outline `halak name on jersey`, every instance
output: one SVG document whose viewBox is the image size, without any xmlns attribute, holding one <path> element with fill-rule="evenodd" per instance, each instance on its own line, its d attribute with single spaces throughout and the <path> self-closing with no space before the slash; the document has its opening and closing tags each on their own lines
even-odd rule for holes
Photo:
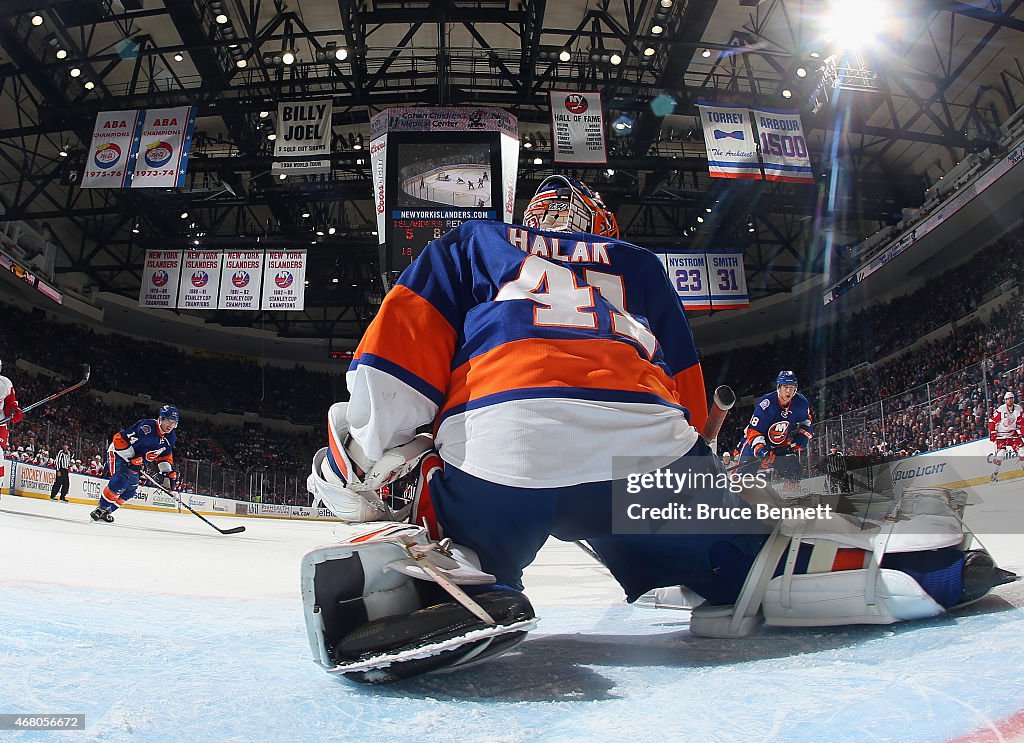
<svg viewBox="0 0 1024 743">
<path fill-rule="evenodd" d="M 809 402 L 801 393 L 796 393 L 788 406 L 784 408 L 779 401 L 777 392 L 770 392 L 758 401 L 746 430 L 744 444 L 744 454 L 752 454 L 753 447 L 759 443 L 764 443 L 771 451 L 782 452 L 788 451 L 798 426 L 802 425 L 809 429 L 811 425 Z"/>
</svg>

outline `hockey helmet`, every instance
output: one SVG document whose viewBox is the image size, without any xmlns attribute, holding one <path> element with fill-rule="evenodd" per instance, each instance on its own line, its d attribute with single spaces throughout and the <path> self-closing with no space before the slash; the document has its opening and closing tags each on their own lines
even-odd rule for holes
<svg viewBox="0 0 1024 743">
<path fill-rule="evenodd" d="M 614 238 L 619 238 L 619 227 L 614 214 L 604 204 L 600 194 L 581 181 L 563 176 L 549 176 L 540 185 L 524 211 L 523 226 L 554 231 L 571 232 L 584 232 Z"/>
<path fill-rule="evenodd" d="M 168 430 L 175 427 L 179 422 L 180 419 L 178 411 L 176 407 L 172 405 L 163 405 L 159 410 L 157 416 L 158 421 L 161 420 L 168 420 L 173 421 L 174 426 L 166 427 Z"/>
<path fill-rule="evenodd" d="M 1007 391 L 1004 396 L 1004 401 L 1007 400 L 1011 400 L 1015 399 L 1015 394 L 1011 391 Z"/>
<path fill-rule="evenodd" d="M 786 385 L 792 385 L 798 388 L 798 379 L 794 372 L 790 370 L 784 370 L 779 372 L 776 381 L 777 388 Z"/>
</svg>

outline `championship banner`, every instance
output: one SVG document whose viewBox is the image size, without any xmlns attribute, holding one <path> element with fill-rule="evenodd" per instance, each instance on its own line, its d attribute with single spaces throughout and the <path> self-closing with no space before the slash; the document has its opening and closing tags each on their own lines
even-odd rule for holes
<svg viewBox="0 0 1024 743">
<path fill-rule="evenodd" d="M 601 93 L 587 93 L 563 91 L 549 91 L 553 163 L 607 164 L 607 159 L 601 97 Z"/>
<path fill-rule="evenodd" d="M 134 147 L 136 156 L 133 171 L 129 174 L 126 185 L 131 188 L 171 188 L 184 186 L 190 149 L 195 125 L 196 109 L 191 106 L 163 109 L 146 109 L 141 112 L 144 121 Z"/>
<path fill-rule="evenodd" d="M 190 250 L 184 252 L 184 261 L 178 295 L 177 307 L 181 309 L 217 309 L 218 291 L 220 284 L 223 253 L 216 251 L 202 251 Z"/>
<path fill-rule="evenodd" d="M 331 169 L 331 161 L 328 159 L 316 160 L 284 160 L 272 162 L 271 175 L 302 175 L 325 174 L 329 173 Z"/>
<path fill-rule="evenodd" d="M 707 151 L 710 176 L 720 178 L 753 179 L 762 179 L 756 144 L 752 131 L 749 111 L 744 107 L 723 106 L 702 100 L 698 105 Z"/>
<path fill-rule="evenodd" d="M 264 255 L 261 251 L 250 251 L 248 252 L 229 252 L 224 254 L 220 282 L 218 309 L 255 310 L 259 309 L 259 300 L 261 292 Z"/>
<path fill-rule="evenodd" d="M 260 309 L 265 310 L 304 310 L 305 271 L 307 255 L 306 251 L 272 251 L 267 254 Z"/>
<path fill-rule="evenodd" d="M 278 128 L 274 146 L 274 157 L 305 157 L 331 155 L 332 133 L 332 111 L 333 99 L 329 98 L 321 100 L 298 102 L 279 102 L 277 116 Z"/>
<path fill-rule="evenodd" d="M 681 300 L 684 309 L 691 310 L 707 310 L 712 309 L 708 278 L 706 255 L 701 253 L 666 254 L 664 259 L 669 278 Z"/>
<path fill-rule="evenodd" d="M 814 179 L 806 142 L 803 134 L 801 118 L 798 112 L 760 108 L 752 108 L 761 146 L 761 153 L 766 180 L 800 183 L 813 183 Z"/>
<path fill-rule="evenodd" d="M 745 277 L 744 256 L 742 251 L 707 253 L 707 268 L 710 281 L 711 309 L 717 310 L 734 309 L 741 309 L 749 307 L 749 299 Z"/>
<path fill-rule="evenodd" d="M 182 251 L 147 250 L 145 259 L 140 290 L 139 305 L 147 307 L 175 308 L 177 295 L 182 259 Z"/>
<path fill-rule="evenodd" d="M 142 111 L 131 110 L 127 111 L 102 112 L 97 115 L 81 182 L 81 188 L 124 188 L 129 166 L 129 161 L 133 152 L 132 143 L 138 135 L 138 130 L 141 125 Z"/>
<path fill-rule="evenodd" d="M 743 253 L 739 251 L 728 252 L 667 254 L 662 256 L 669 278 L 686 310 L 715 310 L 738 309 L 749 307 L 749 298 L 746 286 Z"/>
</svg>

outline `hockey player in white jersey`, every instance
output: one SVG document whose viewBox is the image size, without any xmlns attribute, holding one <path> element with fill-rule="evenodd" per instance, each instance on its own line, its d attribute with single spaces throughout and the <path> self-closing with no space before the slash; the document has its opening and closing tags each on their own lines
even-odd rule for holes
<svg viewBox="0 0 1024 743">
<path fill-rule="evenodd" d="M 1024 417 L 1021 413 L 1022 407 L 1016 403 L 1014 393 L 1008 390 L 1004 396 L 1004 402 L 992 414 L 989 420 L 989 439 L 994 443 L 993 462 L 997 469 L 991 475 L 991 481 L 997 481 L 1002 462 L 1008 458 L 1015 456 L 1019 457 L 1024 431 Z"/>
<path fill-rule="evenodd" d="M 0 421 L 9 418 L 10 424 L 16 424 L 24 420 L 24 414 L 19 405 L 13 384 L 9 378 L 0 374 Z M 3 423 L 0 427 L 0 481 L 4 478 L 6 473 L 4 459 L 9 446 L 8 441 L 9 434 L 8 423 Z M 2 370 L 2 362 L 0 362 L 0 370 Z"/>
<path fill-rule="evenodd" d="M 652 465 L 629 476 L 678 464 L 699 475 L 728 477 L 700 435 L 708 403 L 697 355 L 678 297 L 654 254 L 619 240 L 616 219 L 585 184 L 560 178 L 545 181 L 527 208 L 523 227 L 496 222 L 471 221 L 433 242 L 402 275 L 361 342 L 348 373 L 349 403 L 335 403 L 328 413 L 328 445 L 315 455 L 307 487 L 343 520 L 372 523 L 347 528 L 343 543 L 313 550 L 302 560 L 301 583 L 308 640 L 314 660 L 327 670 L 364 683 L 379 683 L 482 661 L 515 646 L 535 624 L 534 611 L 523 592 L 522 573 L 551 534 L 563 540 L 586 540 L 632 601 L 658 586 L 684 585 L 705 602 L 692 616 L 691 632 L 738 637 L 765 622 L 813 626 L 892 622 L 937 614 L 977 597 L 1005 578 L 983 553 L 968 554 L 963 531 L 943 498 L 926 510 L 905 508 L 874 530 L 846 521 L 776 525 L 740 515 L 723 516 L 716 531 L 702 524 L 685 533 L 622 530 L 613 519 L 626 474 L 613 463 L 642 453 Z M 941 534 L 918 537 L 901 522 L 932 511 L 943 513 Z M 744 505 L 730 488 L 715 484 L 702 492 L 732 515 Z M 407 477 L 416 481 L 412 502 L 394 499 Z"/>
</svg>

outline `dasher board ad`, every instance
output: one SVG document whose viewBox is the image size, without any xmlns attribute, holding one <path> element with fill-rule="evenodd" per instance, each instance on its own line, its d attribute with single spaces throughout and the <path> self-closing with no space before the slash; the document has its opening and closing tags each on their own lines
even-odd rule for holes
<svg viewBox="0 0 1024 743">
<path fill-rule="evenodd" d="M 261 310 L 304 310 L 304 296 L 306 261 L 307 251 L 270 251 L 267 255 L 265 275 L 261 304 Z"/>
<path fill-rule="evenodd" d="M 246 252 L 229 252 L 224 254 L 221 276 L 218 309 L 255 310 L 259 309 L 259 304 L 265 255 L 262 251 L 250 251 Z"/>
</svg>

